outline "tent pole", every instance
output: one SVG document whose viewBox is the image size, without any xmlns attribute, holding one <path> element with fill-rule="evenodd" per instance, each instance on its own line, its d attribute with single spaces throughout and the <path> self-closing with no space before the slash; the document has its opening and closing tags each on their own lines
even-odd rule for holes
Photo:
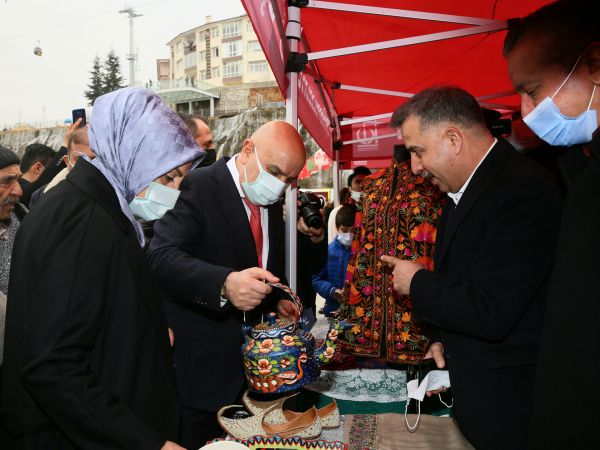
<svg viewBox="0 0 600 450">
<path fill-rule="evenodd" d="M 349 55 L 373 51 L 407 46 L 468 36 L 493 32 L 503 30 L 507 28 L 507 22 L 499 20 L 496 22 L 484 25 L 472 26 L 460 29 L 411 37 L 353 46 L 307 53 L 308 60 L 311 61 L 333 57 Z"/>
<path fill-rule="evenodd" d="M 338 207 L 340 204 L 340 198 L 339 191 L 340 193 L 339 160 L 339 150 L 334 150 L 333 171 L 333 187 L 334 203 L 334 207 Z"/>
<path fill-rule="evenodd" d="M 285 202 L 286 214 L 286 274 L 289 286 L 294 292 L 297 288 L 297 188 L 297 183 L 293 182 L 287 189 Z M 298 72 L 288 72 L 288 86 L 286 94 L 286 121 L 291 124 L 294 128 L 298 129 Z M 300 8 L 292 6 L 288 6 L 288 23 L 286 29 L 286 34 L 290 52 L 297 52 L 300 35 Z"/>
<path fill-rule="evenodd" d="M 478 18 L 474 17 L 432 13 L 421 11 L 408 10 L 368 6 L 336 2 L 312 0 L 308 3 L 308 7 L 316 9 L 324 9 L 358 13 L 397 17 L 402 18 L 418 19 L 450 23 L 454 23 L 478 25 L 482 25 L 494 22 L 495 19 Z"/>
</svg>

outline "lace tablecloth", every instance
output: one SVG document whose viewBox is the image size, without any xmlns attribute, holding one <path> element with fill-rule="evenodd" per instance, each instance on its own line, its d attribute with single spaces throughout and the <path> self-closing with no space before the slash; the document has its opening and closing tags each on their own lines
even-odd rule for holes
<svg viewBox="0 0 600 450">
<path fill-rule="evenodd" d="M 322 370 L 320 377 L 314 382 L 304 388 L 337 399 L 359 402 L 393 403 L 406 401 L 407 395 L 406 382 L 406 372 L 392 369 L 358 369 L 340 371 L 330 371 Z"/>
</svg>

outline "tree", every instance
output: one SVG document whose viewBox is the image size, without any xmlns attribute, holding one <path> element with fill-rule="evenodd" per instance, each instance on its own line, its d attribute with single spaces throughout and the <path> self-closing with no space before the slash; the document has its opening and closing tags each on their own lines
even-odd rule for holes
<svg viewBox="0 0 600 450">
<path fill-rule="evenodd" d="M 102 87 L 103 93 L 108 93 L 126 86 L 125 85 L 121 74 L 119 58 L 115 55 L 114 50 L 111 50 L 108 55 L 104 63 L 104 70 L 102 78 Z"/>
<path fill-rule="evenodd" d="M 90 83 L 88 86 L 89 90 L 84 92 L 85 97 L 89 100 L 89 105 L 92 107 L 97 97 L 101 96 L 104 93 L 102 80 L 103 76 L 102 66 L 100 60 L 97 54 L 93 61 L 93 67 L 91 72 Z"/>
</svg>

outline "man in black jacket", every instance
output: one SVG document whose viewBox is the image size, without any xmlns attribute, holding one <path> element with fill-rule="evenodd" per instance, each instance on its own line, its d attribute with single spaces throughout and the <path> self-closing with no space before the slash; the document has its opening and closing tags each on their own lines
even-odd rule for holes
<svg viewBox="0 0 600 450">
<path fill-rule="evenodd" d="M 554 270 L 551 281 L 541 349 L 536 375 L 533 422 L 531 428 L 531 450 L 581 450 L 599 447 L 597 428 L 600 421 L 600 390 L 599 386 L 600 356 L 600 304 L 598 290 L 598 275 L 600 271 L 600 133 L 599 129 L 600 91 L 600 2 L 571 0 L 552 3 L 543 7 L 524 18 L 511 22 L 504 48 L 511 78 L 520 97 L 523 119 L 533 131 L 548 144 L 570 146 L 565 157 L 558 161 L 568 189 L 565 202 Z"/>
<path fill-rule="evenodd" d="M 487 129 L 479 105 L 471 95 L 457 87 L 436 87 L 422 91 L 397 110 L 391 122 L 400 127 L 407 147 L 411 152 L 412 171 L 426 172 L 439 184 L 449 187 L 449 200 L 441 217 L 436 240 L 435 271 L 427 271 L 416 263 L 385 256 L 381 259 L 393 266 L 394 288 L 401 294 L 410 294 L 415 315 L 438 326 L 440 341 L 431 345 L 428 356 L 433 356 L 441 368 L 447 360 L 454 401 L 454 412 L 460 428 L 477 449 L 519 450 L 527 448 L 528 427 L 531 419 L 533 378 L 540 339 L 545 300 L 555 247 L 561 206 L 560 192 L 549 175 L 503 140 L 496 140 Z"/>
<path fill-rule="evenodd" d="M 285 267 L 284 252 L 285 233 L 280 199 L 289 183 L 295 180 L 305 163 L 305 149 L 299 134 L 288 123 L 277 121 L 264 124 L 248 139 L 244 140 L 241 151 L 232 158 L 222 158 L 210 166 L 194 170 L 181 184 L 181 193 L 176 206 L 154 225 L 155 234 L 148 251 L 150 261 L 171 301 L 166 303 L 169 326 L 175 333 L 174 357 L 181 408 L 181 440 L 184 447 L 197 449 L 221 433 L 215 413 L 223 406 L 235 403 L 239 398 L 245 385 L 241 355 L 242 336 L 241 329 L 244 319 L 248 324 L 261 317 L 250 312 L 259 306 L 272 289 L 265 283 L 283 279 Z"/>
</svg>

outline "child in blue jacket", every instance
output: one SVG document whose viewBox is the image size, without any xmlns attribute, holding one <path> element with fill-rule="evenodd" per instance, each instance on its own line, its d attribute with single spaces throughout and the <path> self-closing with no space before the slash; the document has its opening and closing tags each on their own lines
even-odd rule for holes
<svg viewBox="0 0 600 450">
<path fill-rule="evenodd" d="M 315 291 L 326 300 L 323 312 L 326 316 L 339 309 L 339 300 L 341 299 L 342 289 L 345 279 L 348 261 L 350 257 L 351 249 L 351 245 L 354 238 L 353 234 L 356 211 L 356 206 L 348 204 L 339 209 L 335 218 L 335 222 L 337 233 L 337 237 L 328 245 L 328 257 L 326 265 L 318 274 L 312 277 L 312 285 Z"/>
</svg>

